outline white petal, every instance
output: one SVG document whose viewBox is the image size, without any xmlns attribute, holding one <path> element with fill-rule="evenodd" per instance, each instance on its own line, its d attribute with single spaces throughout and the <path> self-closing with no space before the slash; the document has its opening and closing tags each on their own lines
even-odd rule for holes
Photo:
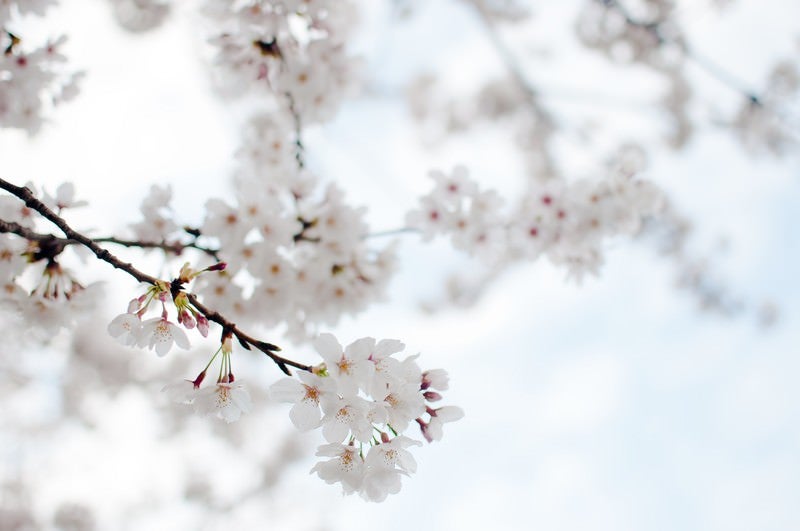
<svg viewBox="0 0 800 531">
<path fill-rule="evenodd" d="M 323 436 L 328 442 L 335 443 L 341 443 L 347 436 L 349 432 L 349 428 L 346 424 L 333 420 L 323 423 Z"/>
<path fill-rule="evenodd" d="M 366 337 L 357 340 L 346 347 L 345 352 L 345 357 L 354 360 L 365 360 L 372 354 L 375 344 L 375 339 L 370 337 Z"/>
<path fill-rule="evenodd" d="M 332 365 L 339 361 L 342 355 L 342 346 L 332 334 L 326 333 L 324 334 L 320 334 L 313 342 L 313 346 L 326 362 Z"/>
<path fill-rule="evenodd" d="M 288 377 L 279 380 L 270 386 L 269 391 L 269 396 L 273 401 L 294 403 L 299 402 L 305 394 L 303 385 L 296 380 Z"/>
<path fill-rule="evenodd" d="M 172 333 L 173 338 L 178 347 L 185 349 L 189 349 L 191 346 L 187 336 L 183 330 L 176 325 L 170 323 L 170 329 Z"/>
<path fill-rule="evenodd" d="M 298 401 L 290 410 L 289 416 L 294 425 L 301 431 L 307 431 L 315 428 L 319 426 L 321 417 L 321 413 L 318 405 L 310 401 Z"/>
</svg>

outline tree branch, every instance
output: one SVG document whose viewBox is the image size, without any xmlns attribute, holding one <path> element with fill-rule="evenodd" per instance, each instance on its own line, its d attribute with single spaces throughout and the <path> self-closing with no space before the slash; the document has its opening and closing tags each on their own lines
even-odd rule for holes
<svg viewBox="0 0 800 531">
<path fill-rule="evenodd" d="M 151 242 L 136 240 L 127 240 L 113 237 L 92 238 L 95 243 L 110 243 L 129 248 L 158 249 L 178 255 L 182 254 L 183 250 L 190 248 L 200 251 L 218 261 L 220 261 L 219 254 L 219 249 L 212 248 L 199 245 L 195 240 L 189 243 L 173 242 L 175 243 L 161 242 Z"/>
<path fill-rule="evenodd" d="M 42 235 L 13 222 L 0 221 L 0 232 L 10 232 L 37 242 L 52 241 L 67 243 L 78 243 L 89 249 L 100 260 L 127 273 L 139 282 L 155 285 L 163 284 L 162 280 L 138 270 L 131 264 L 122 261 L 91 239 L 71 228 L 64 219 L 55 213 L 41 201 L 35 197 L 32 191 L 26 187 L 19 187 L 0 178 L 0 187 L 23 201 L 27 207 L 33 209 L 60 229 L 65 235 L 66 239 L 56 237 L 52 235 Z M 223 337 L 228 333 L 235 335 L 244 349 L 249 350 L 253 347 L 267 355 L 286 375 L 291 375 L 288 366 L 311 372 L 311 366 L 302 364 L 277 355 L 274 351 L 280 351 L 280 347 L 254 338 L 238 328 L 236 324 L 200 302 L 196 295 L 186 292 L 189 302 L 210 321 L 217 323 L 223 327 Z M 182 292 L 181 284 L 177 279 L 170 284 L 174 292 Z"/>
<path fill-rule="evenodd" d="M 659 46 L 665 43 L 670 42 L 680 47 L 685 53 L 687 57 L 708 74 L 731 89 L 739 93 L 753 104 L 762 106 L 762 100 L 758 94 L 746 88 L 744 83 L 731 73 L 707 57 L 698 52 L 683 40 L 668 39 L 664 34 L 661 21 L 646 22 L 634 18 L 619 0 L 594 0 L 609 8 L 617 11 L 624 19 L 626 24 L 631 27 L 645 30 L 655 38 Z"/>
</svg>

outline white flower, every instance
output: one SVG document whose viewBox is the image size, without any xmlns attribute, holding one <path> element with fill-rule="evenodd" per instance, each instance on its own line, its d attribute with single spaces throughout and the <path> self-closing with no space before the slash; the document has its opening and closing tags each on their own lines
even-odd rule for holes
<svg viewBox="0 0 800 531">
<path fill-rule="evenodd" d="M 442 427 L 444 423 L 457 421 L 463 418 L 464 414 L 463 410 L 456 406 L 445 406 L 435 410 L 429 409 L 428 411 L 431 416 L 430 420 L 427 424 L 421 423 L 422 434 L 428 442 L 439 441 L 442 439 L 443 433 Z"/>
<path fill-rule="evenodd" d="M 75 201 L 75 186 L 70 182 L 64 182 L 56 190 L 55 197 L 50 196 L 47 192 L 43 192 L 43 202 L 52 208 L 59 210 L 84 206 L 88 204 L 88 202 L 83 200 Z"/>
<path fill-rule="evenodd" d="M 330 334 L 321 334 L 314 342 L 315 348 L 325 361 L 329 373 L 338 383 L 339 392 L 346 395 L 357 394 L 359 387 L 367 389 L 375 365 L 368 359 L 376 342 L 373 338 L 362 338 L 351 344 L 343 351 L 341 346 L 334 336 Z"/>
<path fill-rule="evenodd" d="M 404 349 L 405 345 L 398 340 L 389 339 L 385 339 L 378 342 L 373 349 L 369 359 L 374 363 L 374 374 L 372 377 L 372 384 L 368 392 L 374 396 L 385 395 L 390 385 L 396 381 L 398 377 L 398 368 L 400 363 L 397 359 L 392 357 L 393 354 L 400 352 Z"/>
<path fill-rule="evenodd" d="M 143 221 L 130 225 L 138 240 L 151 242 L 166 241 L 171 233 L 177 230 L 178 226 L 174 221 L 170 204 L 172 193 L 171 186 L 162 186 L 152 185 L 147 196 L 143 199 L 140 209 L 143 216 Z"/>
<path fill-rule="evenodd" d="M 365 400 L 357 396 L 349 396 L 345 398 L 336 397 L 332 400 L 323 401 L 322 405 L 325 415 L 322 419 L 322 432 L 325 439 L 329 442 L 343 442 L 350 432 L 358 440 L 362 442 L 369 442 L 372 437 L 373 426 L 368 416 L 371 411 L 370 404 Z"/>
<path fill-rule="evenodd" d="M 202 415 L 215 415 L 229 423 L 238 420 L 242 413 L 250 412 L 252 405 L 250 397 L 242 385 L 218 382 L 215 386 L 204 387 L 197 392 L 193 403 L 196 412 Z"/>
<path fill-rule="evenodd" d="M 128 313 L 124 313 L 115 317 L 107 327 L 109 334 L 122 344 L 126 346 L 133 346 L 138 344 L 142 329 L 142 324 L 141 320 L 136 314 Z"/>
<path fill-rule="evenodd" d="M 398 436 L 390 441 L 371 447 L 365 461 L 367 468 L 362 481 L 361 496 L 370 501 L 383 502 L 389 494 L 395 494 L 401 490 L 401 475 L 407 475 L 416 471 L 416 462 L 411 454 L 405 448 L 412 445 L 422 444 L 404 436 Z"/>
<path fill-rule="evenodd" d="M 317 463 L 310 472 L 315 473 L 328 484 L 341 483 L 345 494 L 350 494 L 360 489 L 363 478 L 364 463 L 357 448 L 353 446 L 348 446 L 338 443 L 320 445 L 315 455 L 322 457 L 331 457 L 331 459 Z"/>
<path fill-rule="evenodd" d="M 422 390 L 433 389 L 440 391 L 448 390 L 449 384 L 449 377 L 447 371 L 443 369 L 434 369 L 423 372 L 421 387 Z"/>
<path fill-rule="evenodd" d="M 381 502 L 385 500 L 389 494 L 397 494 L 401 489 L 401 472 L 394 469 L 378 468 L 376 469 L 371 469 L 364 475 L 360 492 L 361 496 L 368 501 Z M 374 447 L 370 452 L 371 453 L 378 447 Z"/>
<path fill-rule="evenodd" d="M 189 380 L 183 380 L 165 385 L 162 390 L 172 402 L 182 404 L 191 404 L 194 400 L 198 392 L 193 382 Z"/>
<path fill-rule="evenodd" d="M 405 430 L 410 422 L 425 413 L 424 396 L 420 394 L 419 385 L 414 383 L 407 383 L 405 384 L 392 386 L 387 395 L 383 397 L 383 402 L 385 403 L 388 417 L 388 424 L 396 431 L 401 432 Z"/>
<path fill-rule="evenodd" d="M 190 349 L 190 344 L 185 332 L 176 325 L 164 318 L 154 318 L 143 322 L 138 342 L 139 346 L 154 349 L 158 356 L 163 356 L 171 349 L 173 342 L 182 349 Z"/>
<path fill-rule="evenodd" d="M 404 448 L 411 446 L 421 446 L 421 443 L 406 436 L 400 435 L 387 442 L 372 447 L 369 452 L 365 462 L 368 467 L 377 468 L 381 468 L 393 470 L 397 468 L 406 473 L 415 473 L 417 467 L 416 462 L 411 453 Z"/>
<path fill-rule="evenodd" d="M 283 378 L 274 383 L 269 390 L 270 398 L 277 401 L 293 403 L 289 416 L 296 427 L 302 431 L 306 431 L 318 427 L 321 419 L 320 402 L 321 398 L 335 395 L 335 382 L 329 378 L 322 378 L 311 373 L 300 372 L 298 375 L 302 383 L 292 378 Z"/>
</svg>

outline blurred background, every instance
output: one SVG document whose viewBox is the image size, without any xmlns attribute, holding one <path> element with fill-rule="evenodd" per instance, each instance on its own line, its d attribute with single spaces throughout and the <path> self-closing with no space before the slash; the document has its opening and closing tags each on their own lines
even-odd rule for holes
<svg viewBox="0 0 800 531">
<path fill-rule="evenodd" d="M 787 138 L 778 150 L 758 146 L 771 133 L 735 121 L 745 91 L 769 91 L 768 76 L 778 61 L 797 61 L 800 4 L 789 0 L 678 1 L 671 15 L 698 56 L 681 70 L 693 96 L 680 113 L 664 102 L 676 86 L 667 75 L 624 57 L 612 59 L 581 43 L 579 21 L 593 1 L 518 2 L 526 16 L 487 21 L 469 1 L 357 2 L 357 26 L 347 46 L 363 58 L 361 93 L 345 102 L 333 121 L 304 131 L 308 166 L 345 189 L 350 203 L 365 206 L 374 231 L 401 228 L 405 214 L 430 187 L 426 172 L 464 164 L 481 184 L 513 199 L 530 180 L 515 118 L 485 119 L 471 102 L 489 81 L 507 76 L 510 54 L 558 130 L 550 146 L 562 173 L 576 179 L 601 173 L 614 146 L 635 140 L 648 155 L 644 176 L 662 187 L 693 229 L 679 260 L 661 251 L 655 236 L 610 241 L 601 274 L 577 284 L 546 260 L 507 267 L 455 305 L 453 275 L 482 278 L 479 264 L 438 239 L 425 244 L 414 234 L 397 236 L 400 264 L 385 300 L 331 329 L 344 344 L 363 336 L 402 339 L 425 368 L 446 367 L 452 378 L 446 401 L 464 408 L 465 419 L 446 426 L 444 440 L 415 451 L 420 470 L 383 504 L 369 504 L 309 475 L 319 433 L 295 434 L 284 405 L 268 403 L 266 390 L 281 374 L 263 359 L 240 356 L 256 411 L 231 426 L 175 408 L 159 391 L 165 384 L 195 375 L 210 346 L 157 359 L 152 353 L 119 347 L 106 333 L 107 324 L 137 291 L 134 282 L 100 265 L 78 271 L 85 281 L 104 280 L 107 295 L 95 313 L 43 346 L 27 341 L 25 331 L 5 329 L 0 376 L 0 529 L 346 529 L 737 530 L 800 529 L 800 305 L 800 235 L 797 95 L 780 103 L 778 127 Z M 249 103 L 221 98 L 212 88 L 206 41 L 213 30 L 194 2 L 176 3 L 160 26 L 133 34 L 116 24 L 113 1 L 72 0 L 22 24 L 31 39 L 67 33 L 70 66 L 87 72 L 77 99 L 55 109 L 38 135 L 0 130 L 2 178 L 54 188 L 70 180 L 90 206 L 70 213 L 70 223 L 91 232 L 114 232 L 139 219 L 138 206 L 151 184 L 172 184 L 175 210 L 188 224 L 201 224 L 208 197 L 232 197 L 230 177 Z M 276 338 L 290 357 L 313 362 L 312 348 Z M 121 253 L 153 272 L 164 266 L 159 256 Z M 692 134 L 680 138 L 682 112 Z"/>
</svg>

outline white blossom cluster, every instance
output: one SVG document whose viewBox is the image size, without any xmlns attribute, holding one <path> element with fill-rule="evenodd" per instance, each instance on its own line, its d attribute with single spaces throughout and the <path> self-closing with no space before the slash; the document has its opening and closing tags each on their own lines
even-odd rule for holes
<svg viewBox="0 0 800 531">
<path fill-rule="evenodd" d="M 586 0 L 580 14 L 576 28 L 578 37 L 584 45 L 591 47 L 605 54 L 608 58 L 618 62 L 641 62 L 658 69 L 668 69 L 676 65 L 673 61 L 683 59 L 666 51 L 661 45 L 664 39 L 677 39 L 680 35 L 679 28 L 675 27 L 672 18 L 676 6 L 674 0 L 637 0 L 630 2 L 619 2 L 615 0 Z"/>
<path fill-rule="evenodd" d="M 214 416 L 229 423 L 239 420 L 242 414 L 251 411 L 252 405 L 250 395 L 240 382 L 234 383 L 235 379 L 231 367 L 232 342 L 231 337 L 226 337 L 203 371 L 193 380 L 185 380 L 165 386 L 162 390 L 167 393 L 170 399 L 174 402 L 192 407 L 195 413 L 204 416 Z M 215 385 L 201 386 L 209 366 L 221 352 L 222 357 L 219 375 Z"/>
<path fill-rule="evenodd" d="M 745 98 L 731 124 L 745 148 L 754 153 L 768 152 L 778 156 L 793 152 L 797 145 L 798 137 L 796 133 L 797 119 L 800 107 L 797 102 L 800 91 L 800 62 L 795 58 L 780 61 L 773 67 L 769 75 L 765 89 L 758 98 Z M 795 49 L 800 52 L 800 43 Z"/>
<path fill-rule="evenodd" d="M 404 434 L 412 423 L 416 423 L 427 442 L 442 439 L 442 424 L 460 419 L 464 412 L 456 406 L 431 407 L 432 403 L 442 400 L 439 392 L 448 389 L 448 375 L 443 369 L 422 372 L 414 355 L 401 360 L 393 356 L 405 350 L 404 344 L 396 340 L 377 340 L 369 337 L 361 338 L 344 348 L 332 334 L 322 334 L 312 343 L 324 361 L 310 373 L 299 373 L 299 379 L 283 378 L 271 386 L 270 395 L 274 400 L 291 403 L 290 418 L 297 428 L 304 431 L 320 428 L 326 443 L 317 448 L 317 456 L 327 458 L 317 463 L 311 471 L 329 484 L 340 483 L 345 494 L 358 493 L 367 500 L 380 502 L 401 489 L 401 476 L 416 472 L 416 462 L 407 448 L 422 444 Z"/>
<path fill-rule="evenodd" d="M 44 122 L 46 114 L 52 106 L 72 99 L 78 93 L 78 82 L 84 73 L 70 72 L 66 66 L 66 58 L 60 51 L 67 38 L 62 36 L 35 47 L 30 46 L 21 35 L 14 33 L 14 20 L 17 16 L 26 14 L 43 15 L 48 7 L 56 3 L 50 0 L 30 0 L 20 2 L 8 1 L 0 2 L 0 47 L 3 51 L 0 55 L 0 126 L 25 130 L 30 134 L 36 134 Z"/>
<path fill-rule="evenodd" d="M 450 175 L 437 171 L 430 173 L 436 185 L 430 193 L 422 197 L 420 207 L 407 215 L 407 226 L 420 230 L 424 238 L 429 239 L 436 235 L 448 235 L 455 247 L 494 263 L 511 259 L 526 258 L 532 260 L 544 255 L 554 263 L 566 266 L 570 274 L 578 278 L 587 272 L 595 272 L 602 262 L 603 242 L 610 237 L 623 234 L 632 235 L 638 233 L 644 219 L 657 213 L 662 205 L 662 194 L 652 183 L 622 174 L 602 181 L 579 180 L 570 184 L 555 179 L 534 184 L 513 213 L 507 213 L 502 209 L 503 201 L 494 191 L 482 191 L 463 167 L 456 167 Z"/>
<path fill-rule="evenodd" d="M 196 329 L 203 337 L 207 337 L 209 332 L 209 322 L 205 315 L 194 308 L 183 291 L 175 292 L 172 288 L 176 282 L 182 286 L 192 281 L 200 275 L 210 271 L 217 272 L 223 270 L 226 264 L 220 263 L 198 271 L 194 270 L 187 263 L 182 267 L 178 276 L 172 283 L 161 281 L 149 286 L 143 294 L 129 302 L 127 311 L 115 317 L 108 326 L 109 333 L 123 345 L 154 349 L 158 356 L 165 356 L 174 345 L 187 350 L 190 346 L 188 338 L 179 325 L 169 319 L 168 306 L 174 307 L 178 323 L 188 330 Z M 160 308 L 159 316 L 145 320 L 141 320 L 153 307 Z"/>
<path fill-rule="evenodd" d="M 206 317 L 192 306 L 183 292 L 173 296 L 169 283 L 161 282 L 148 288 L 144 294 L 130 301 L 127 311 L 115 317 L 107 327 L 110 335 L 123 345 L 154 350 L 158 356 L 164 356 L 176 345 L 183 349 L 190 349 L 190 342 L 184 330 L 196 329 L 204 337 L 208 336 L 210 323 Z M 193 380 L 187 380 L 168 385 L 163 389 L 173 401 L 192 406 L 195 412 L 202 415 L 214 415 L 228 422 L 238 420 L 241 414 L 251 410 L 250 396 L 240 383 L 236 383 L 231 365 L 232 343 L 231 336 L 227 334 L 203 371 Z M 205 272 L 222 270 L 225 266 L 221 264 L 199 271 L 192 270 L 186 263 L 177 278 L 184 285 Z M 201 387 L 209 366 L 221 354 L 220 371 L 215 385 Z M 142 318 L 152 306 L 161 307 L 160 316 L 144 320 Z M 168 304 L 174 306 L 177 316 L 177 323 L 169 320 Z"/>
<path fill-rule="evenodd" d="M 209 0 L 206 5 L 206 12 L 213 21 L 221 26 L 221 32 L 210 39 L 215 51 L 214 63 L 219 69 L 219 78 L 223 89 L 241 91 L 256 87 L 263 89 L 281 99 L 288 99 L 293 110 L 307 123 L 328 119 L 335 112 L 342 97 L 352 92 L 357 78 L 356 73 L 359 61 L 348 55 L 345 49 L 345 42 L 355 14 L 355 9 L 349 2 L 342 0 L 237 0 L 233 1 Z"/>
<path fill-rule="evenodd" d="M 242 179 L 233 206 L 221 200 L 208 201 L 206 221 L 202 228 L 203 234 L 219 238 L 223 251 L 221 257 L 234 264 L 228 274 L 250 279 L 254 285 L 253 293 L 244 300 L 244 312 L 258 315 L 261 323 L 271 326 L 285 322 L 291 332 L 302 336 L 307 328 L 323 323 L 333 326 L 343 314 L 360 312 L 382 294 L 394 268 L 394 255 L 391 249 L 375 250 L 364 240 L 368 229 L 363 220 L 364 209 L 354 208 L 345 203 L 342 191 L 334 185 L 328 185 L 321 194 L 295 196 L 287 189 L 257 186 L 255 182 Z M 205 279 L 214 284 L 199 290 L 221 307 L 231 307 L 235 301 L 229 297 L 240 295 L 234 289 L 216 297 L 218 284 L 224 277 Z"/>
<path fill-rule="evenodd" d="M 32 14 L 38 16 L 43 16 L 49 7 L 56 5 L 57 0 L 3 0 L 0 4 L 0 27 L 6 29 L 12 29 L 8 26 L 16 16 Z"/>
<path fill-rule="evenodd" d="M 235 196 L 232 202 L 217 198 L 207 201 L 205 221 L 200 228 L 202 235 L 218 244 L 220 258 L 229 265 L 224 274 L 199 277 L 195 291 L 216 308 L 235 316 L 237 320 L 272 327 L 285 324 L 291 336 L 303 339 L 315 334 L 314 330 L 319 324 L 333 325 L 345 314 L 359 312 L 381 297 L 395 268 L 394 247 L 377 248 L 366 240 L 368 228 L 364 220 L 365 209 L 349 206 L 340 188 L 332 184 L 325 187 L 310 171 L 299 168 L 296 158 L 295 139 L 288 126 L 290 119 L 277 112 L 255 118 L 247 130 L 244 145 L 239 154 L 241 167 L 235 181 Z M 144 241 L 176 241 L 181 235 L 169 206 L 172 191 L 163 187 L 153 187 L 141 206 L 143 220 L 131 226 L 137 238 Z"/>
<path fill-rule="evenodd" d="M 71 326 L 77 317 L 94 306 L 100 291 L 99 284 L 94 283 L 84 286 L 72 274 L 69 270 L 54 259 L 44 259 L 52 242 L 44 241 L 30 241 L 12 234 L 0 234 L 0 305 L 10 312 L 12 318 L 19 319 L 30 329 L 34 336 L 44 339 L 51 337 L 62 328 Z M 27 229 L 34 230 L 39 216 L 14 197 L 2 195 L 0 199 L 0 220 L 15 223 Z M 45 204 L 57 211 L 83 206 L 86 202 L 75 200 L 73 184 L 65 183 L 57 188 L 55 195 L 51 195 L 45 191 L 37 194 Z M 35 187 L 28 182 L 27 187 L 35 191 Z"/>
<path fill-rule="evenodd" d="M 667 140 L 673 148 L 680 148 L 688 141 L 693 131 L 688 109 L 692 93 L 691 86 L 684 71 L 687 49 L 682 30 L 675 21 L 676 3 L 672 0 L 640 0 L 625 2 L 614 0 L 587 0 L 576 25 L 576 33 L 582 44 L 605 55 L 609 59 L 618 63 L 644 65 L 663 76 L 667 84 L 667 89 L 658 102 L 670 120 L 670 129 L 667 134 Z"/>
</svg>

